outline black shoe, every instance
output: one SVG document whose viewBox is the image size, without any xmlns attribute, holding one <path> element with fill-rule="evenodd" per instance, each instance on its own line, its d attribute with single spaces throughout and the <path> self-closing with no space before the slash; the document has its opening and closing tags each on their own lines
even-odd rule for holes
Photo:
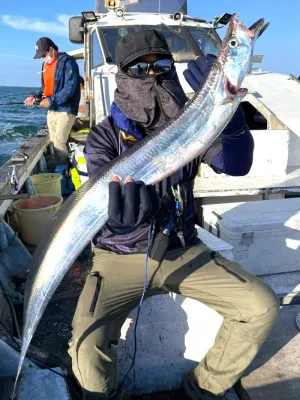
<svg viewBox="0 0 300 400">
<path fill-rule="evenodd" d="M 192 400 L 226 400 L 226 397 L 223 395 L 215 395 L 212 393 L 206 390 L 200 388 L 194 380 L 193 371 L 192 371 L 187 374 L 184 377 L 182 382 L 182 386 L 188 398 Z"/>
<path fill-rule="evenodd" d="M 86 400 L 97 400 L 101 399 L 114 400 L 130 400 L 130 396 L 129 395 L 125 390 L 121 389 L 112 393 L 108 395 L 106 394 L 94 392 L 90 392 L 83 389 L 82 388 L 83 395 L 83 399 Z"/>
<path fill-rule="evenodd" d="M 130 400 L 130 397 L 128 393 L 126 393 L 128 392 L 122 389 L 121 388 L 118 392 L 116 399 L 119 400 Z"/>
</svg>

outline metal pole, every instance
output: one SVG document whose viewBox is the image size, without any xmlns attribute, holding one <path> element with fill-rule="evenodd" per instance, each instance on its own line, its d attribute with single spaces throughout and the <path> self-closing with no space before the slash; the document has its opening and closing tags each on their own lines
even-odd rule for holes
<svg viewBox="0 0 300 400">
<path fill-rule="evenodd" d="M 13 200 L 26 199 L 30 198 L 30 194 L 26 193 L 22 194 L 14 194 L 0 195 L 0 201 L 7 200 Z"/>
<path fill-rule="evenodd" d="M 99 13 L 100 4 L 101 0 L 97 0 L 96 6 L 95 9 L 95 14 Z"/>
</svg>

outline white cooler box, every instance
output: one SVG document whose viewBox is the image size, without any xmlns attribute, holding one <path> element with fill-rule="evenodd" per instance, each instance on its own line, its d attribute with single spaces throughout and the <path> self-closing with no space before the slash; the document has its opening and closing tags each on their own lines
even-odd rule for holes
<svg viewBox="0 0 300 400">
<path fill-rule="evenodd" d="M 251 273 L 258 275 L 262 275 L 295 271 L 300 270 L 300 198 L 292 198 L 290 199 L 270 200 L 239 203 L 216 204 L 203 206 L 203 218 L 204 228 L 223 240 L 233 246 L 233 252 L 235 260 Z"/>
</svg>

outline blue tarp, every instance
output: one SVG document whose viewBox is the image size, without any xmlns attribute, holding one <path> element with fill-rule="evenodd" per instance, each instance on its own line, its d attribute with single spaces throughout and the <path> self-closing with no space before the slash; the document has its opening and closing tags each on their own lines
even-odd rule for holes
<svg viewBox="0 0 300 400">
<path fill-rule="evenodd" d="M 0 282 L 2 287 L 0 290 L 4 290 L 5 294 L 15 295 L 16 286 L 14 279 L 22 280 L 26 279 L 26 276 L 29 263 L 31 259 L 31 255 L 10 226 L 3 220 L 0 221 Z"/>
</svg>

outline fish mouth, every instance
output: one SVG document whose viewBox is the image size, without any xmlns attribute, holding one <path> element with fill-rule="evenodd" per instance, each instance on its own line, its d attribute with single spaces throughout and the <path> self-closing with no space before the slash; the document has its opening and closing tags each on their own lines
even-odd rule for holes
<svg viewBox="0 0 300 400">
<path fill-rule="evenodd" d="M 237 95 L 242 96 L 243 96 L 247 93 L 247 89 L 245 88 L 240 88 L 231 83 L 229 79 L 227 77 L 226 79 L 226 85 L 225 83 L 226 90 L 230 97 L 237 96 Z"/>
<path fill-rule="evenodd" d="M 232 95 L 236 95 L 239 89 L 234 85 L 232 84 L 228 78 L 226 78 L 226 89 L 228 93 L 228 94 Z"/>
</svg>

